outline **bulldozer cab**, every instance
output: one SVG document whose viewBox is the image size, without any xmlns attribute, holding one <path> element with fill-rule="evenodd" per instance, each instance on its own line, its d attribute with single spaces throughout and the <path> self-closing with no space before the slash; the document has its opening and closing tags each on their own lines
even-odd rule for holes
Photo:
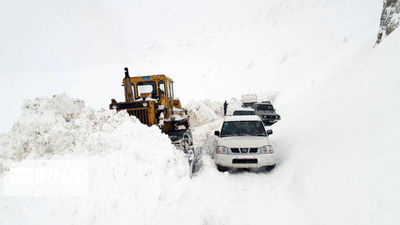
<svg viewBox="0 0 400 225">
<path fill-rule="evenodd" d="M 125 93 L 125 102 L 116 102 L 113 98 L 109 108 L 118 110 L 116 111 L 125 110 L 129 113 L 128 114 L 137 117 L 141 122 L 150 126 L 157 125 L 166 133 L 179 129 L 176 127 L 183 125 L 187 128 L 189 127 L 189 122 L 186 110 L 183 109 L 179 99 L 174 99 L 174 84 L 173 80 L 165 75 L 155 75 L 130 77 L 127 67 L 125 70 L 125 76 L 123 80 L 123 84 Z"/>
<path fill-rule="evenodd" d="M 125 76 L 123 80 L 123 84 L 125 96 L 125 101 L 121 102 L 117 102 L 115 99 L 111 99 L 111 103 L 108 107 L 112 110 L 120 111 L 125 110 L 130 116 L 134 116 L 141 121 L 140 122 L 149 126 L 157 125 L 161 130 L 164 133 L 168 135 L 174 145 L 179 149 L 181 149 L 187 154 L 191 173 L 193 170 L 194 154 L 194 150 L 191 131 L 190 130 L 189 117 L 187 111 L 182 107 L 179 99 L 175 99 L 174 94 L 174 83 L 172 79 L 164 75 L 155 75 L 130 77 L 129 75 L 128 68 L 125 68 Z"/>
<path fill-rule="evenodd" d="M 163 96 L 172 99 L 174 98 L 173 89 L 173 80 L 165 75 L 155 75 L 151 76 L 147 76 L 131 77 L 130 80 L 132 91 L 135 97 L 135 100 L 142 98 L 143 99 L 150 98 L 155 99 L 159 99 Z M 129 94 L 129 90 L 125 90 L 125 95 Z"/>
</svg>

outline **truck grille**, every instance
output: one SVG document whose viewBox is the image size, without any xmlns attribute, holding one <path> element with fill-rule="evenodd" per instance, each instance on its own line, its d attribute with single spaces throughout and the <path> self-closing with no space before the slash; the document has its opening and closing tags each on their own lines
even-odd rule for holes
<svg viewBox="0 0 400 225">
<path fill-rule="evenodd" d="M 233 159 L 232 162 L 234 164 L 257 164 L 258 162 L 258 160 L 256 159 Z"/>
<path fill-rule="evenodd" d="M 240 153 L 238 148 L 231 148 L 231 152 L 234 153 Z"/>
<path fill-rule="evenodd" d="M 146 109 L 132 109 L 127 111 L 129 115 L 137 117 L 140 121 L 141 123 L 145 124 L 150 125 L 149 122 L 148 110 Z"/>
<path fill-rule="evenodd" d="M 248 152 L 253 153 L 257 153 L 258 152 L 258 148 L 250 148 L 250 151 Z"/>
<path fill-rule="evenodd" d="M 231 148 L 231 152 L 234 153 L 241 153 L 245 154 L 250 153 L 256 153 L 258 152 L 258 148 Z"/>
</svg>

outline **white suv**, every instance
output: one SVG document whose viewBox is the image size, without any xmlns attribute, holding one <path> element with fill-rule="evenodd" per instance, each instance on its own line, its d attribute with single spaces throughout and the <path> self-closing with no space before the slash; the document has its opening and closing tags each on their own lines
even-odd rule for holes
<svg viewBox="0 0 400 225">
<path fill-rule="evenodd" d="M 273 169 L 276 163 L 276 159 L 273 148 L 270 143 L 268 136 L 272 134 L 272 130 L 265 130 L 264 126 L 259 116 L 229 116 L 231 117 L 226 117 L 222 126 L 221 131 L 215 131 L 215 135 L 219 137 L 217 147 L 214 153 L 214 161 L 219 171 L 226 171 L 230 168 L 266 168 L 268 171 Z"/>
</svg>

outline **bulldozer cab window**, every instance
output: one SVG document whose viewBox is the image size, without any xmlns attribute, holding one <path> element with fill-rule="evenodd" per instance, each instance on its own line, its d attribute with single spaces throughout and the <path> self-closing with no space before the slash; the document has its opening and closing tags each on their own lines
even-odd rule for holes
<svg viewBox="0 0 400 225">
<path fill-rule="evenodd" d="M 168 96 L 173 99 L 174 97 L 173 82 L 168 81 Z"/>
<path fill-rule="evenodd" d="M 144 82 L 138 82 L 137 87 L 138 93 L 138 97 L 139 97 L 144 93 L 150 93 L 152 98 L 156 98 L 157 94 L 156 87 L 156 83 L 153 81 L 148 81 Z"/>
<path fill-rule="evenodd" d="M 159 88 L 159 96 L 163 95 L 164 94 L 165 96 L 165 84 L 163 80 L 162 80 L 158 82 Z"/>
</svg>

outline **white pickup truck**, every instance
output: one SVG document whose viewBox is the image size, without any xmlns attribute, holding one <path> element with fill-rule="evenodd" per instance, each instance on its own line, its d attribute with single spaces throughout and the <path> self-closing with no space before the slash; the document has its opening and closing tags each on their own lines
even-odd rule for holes
<svg viewBox="0 0 400 225">
<path fill-rule="evenodd" d="M 269 137 L 272 133 L 272 130 L 266 130 L 259 116 L 231 116 L 225 118 L 224 122 L 220 131 L 215 131 L 214 135 L 218 136 L 217 145 L 214 154 L 214 161 L 219 171 L 226 171 L 232 168 L 264 168 L 269 171 L 275 167 L 276 159 L 273 148 L 269 141 Z"/>
</svg>

